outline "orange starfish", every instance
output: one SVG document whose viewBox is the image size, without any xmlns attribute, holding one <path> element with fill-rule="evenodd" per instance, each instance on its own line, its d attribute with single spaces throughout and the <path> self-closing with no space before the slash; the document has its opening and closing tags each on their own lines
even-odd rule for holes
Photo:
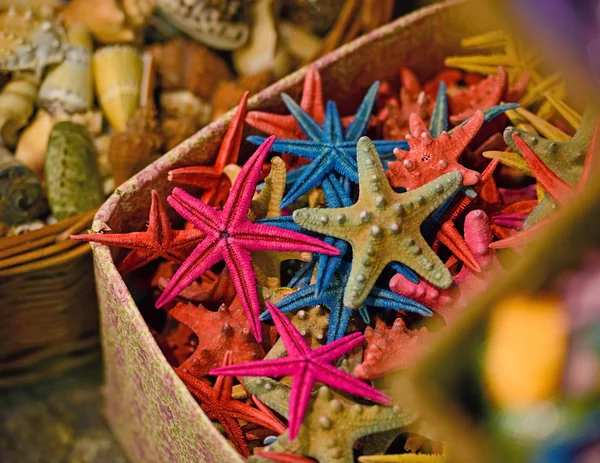
<svg viewBox="0 0 600 463">
<path fill-rule="evenodd" d="M 92 234 L 70 235 L 71 239 L 81 241 L 89 241 L 128 249 L 132 249 L 118 267 L 119 272 L 124 275 L 143 266 L 152 261 L 162 257 L 176 263 L 182 263 L 196 246 L 206 237 L 205 233 L 198 229 L 180 230 L 173 230 L 166 211 L 160 197 L 156 191 L 152 190 L 152 199 L 147 230 L 143 232 L 100 234 L 102 233 Z"/>
<path fill-rule="evenodd" d="M 177 183 L 194 186 L 203 189 L 201 201 L 217 208 L 222 208 L 232 184 L 223 169 L 230 164 L 237 164 L 247 110 L 247 103 L 249 92 L 245 92 L 230 123 L 221 145 L 213 166 L 195 166 L 179 168 L 169 171 L 167 180 Z"/>
</svg>

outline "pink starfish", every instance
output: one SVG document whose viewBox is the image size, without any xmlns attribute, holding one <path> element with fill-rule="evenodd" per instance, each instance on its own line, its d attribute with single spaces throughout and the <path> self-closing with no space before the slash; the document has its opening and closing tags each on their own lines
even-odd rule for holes
<svg viewBox="0 0 600 463">
<path fill-rule="evenodd" d="M 464 265 L 460 271 L 453 279 L 458 291 L 458 297 L 452 292 L 452 288 L 448 290 L 439 290 L 423 280 L 418 284 L 412 283 L 400 274 L 396 274 L 390 281 L 390 288 L 398 294 L 412 299 L 434 310 L 442 315 L 447 323 L 451 323 L 456 315 L 456 308 L 465 304 L 468 299 L 484 289 L 487 285 L 491 274 L 503 271 L 494 251 L 489 248 L 492 238 L 488 216 L 482 210 L 473 210 L 465 217 L 465 241 L 481 269 L 479 273 L 471 270 L 468 266 Z"/>
<path fill-rule="evenodd" d="M 260 307 L 257 291 L 256 279 L 251 262 L 251 251 L 294 251 L 323 253 L 329 255 L 339 255 L 338 249 L 319 240 L 299 233 L 271 226 L 253 223 L 248 220 L 248 213 L 254 192 L 262 170 L 262 166 L 276 137 L 269 137 L 256 151 L 244 166 L 232 187 L 228 198 L 222 211 L 218 211 L 179 188 L 175 188 L 166 201 L 184 218 L 206 233 L 206 237 L 188 257 L 174 275 L 156 303 L 157 308 L 164 306 L 190 284 L 218 262 L 224 260 L 228 269 L 254 335 L 258 342 L 262 341 L 261 327 L 259 319 Z"/>
<path fill-rule="evenodd" d="M 277 377 L 292 376 L 292 390 L 290 394 L 289 413 L 289 436 L 292 441 L 297 436 L 314 384 L 318 382 L 351 394 L 360 396 L 386 404 L 392 403 L 390 397 L 356 378 L 334 367 L 331 363 L 350 351 L 365 340 L 364 335 L 357 332 L 326 345 L 313 350 L 294 326 L 272 303 L 267 302 L 266 305 L 275 323 L 288 354 L 288 357 L 244 363 L 227 367 L 222 367 L 211 371 L 210 375 L 241 376 L 268 376 Z"/>
</svg>

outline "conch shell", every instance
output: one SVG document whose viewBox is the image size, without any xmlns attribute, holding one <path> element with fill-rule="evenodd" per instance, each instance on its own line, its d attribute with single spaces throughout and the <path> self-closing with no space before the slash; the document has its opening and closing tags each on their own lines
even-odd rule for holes
<svg viewBox="0 0 600 463">
<path fill-rule="evenodd" d="M 93 85 L 91 69 L 91 56 L 93 49 L 92 38 L 87 28 L 81 22 L 70 25 L 67 32 L 70 48 L 67 50 L 65 60 L 48 74 L 40 87 L 39 96 L 40 105 L 53 113 L 58 112 L 74 113 L 79 112 L 85 112 L 91 109 L 93 98 Z"/>
<path fill-rule="evenodd" d="M 78 22 L 82 23 L 89 29 L 96 40 L 103 43 L 111 44 L 116 43 L 133 42 L 135 38 L 134 30 L 127 24 L 127 15 L 118 5 L 116 0 L 71 0 L 62 13 L 63 19 L 66 27 Z"/>
<path fill-rule="evenodd" d="M 114 130 L 118 132 L 125 130 L 127 122 L 132 116 L 139 104 L 141 79 L 142 79 L 142 60 L 137 50 L 129 46 L 107 46 L 94 53 L 92 64 L 94 80 L 99 101 L 104 113 Z"/>
<path fill-rule="evenodd" d="M 249 16 L 244 8 L 248 2 L 243 0 L 159 0 L 159 9 L 171 22 L 188 35 L 198 41 L 212 48 L 224 50 L 234 50 L 244 45 L 248 39 L 249 33 Z"/>
<path fill-rule="evenodd" d="M 205 102 L 188 90 L 180 90 L 178 91 L 168 91 L 162 92 L 160 96 L 161 118 L 161 125 L 165 139 L 165 148 L 169 150 L 188 138 L 210 122 L 212 110 L 211 105 Z"/>
<path fill-rule="evenodd" d="M 29 73 L 25 74 L 16 75 L 4 86 L 0 92 L 0 135 L 7 145 L 14 146 L 17 140 L 17 131 L 26 125 L 33 112 L 35 100 L 39 83 L 38 79 L 33 75 Z"/>
<path fill-rule="evenodd" d="M 162 90 L 174 90 L 187 89 L 204 99 L 209 99 L 220 81 L 233 78 L 233 75 L 225 61 L 219 56 L 205 47 L 188 39 L 179 37 L 162 44 L 158 44 L 148 47 L 154 57 Z"/>
<path fill-rule="evenodd" d="M 64 58 L 66 47 L 66 35 L 60 24 L 55 21 L 50 21 L 33 12 L 29 9 L 23 13 L 14 8 L 10 8 L 0 14 L 0 72 L 14 72 L 33 71 L 39 79 L 47 66 L 61 62 Z"/>
</svg>

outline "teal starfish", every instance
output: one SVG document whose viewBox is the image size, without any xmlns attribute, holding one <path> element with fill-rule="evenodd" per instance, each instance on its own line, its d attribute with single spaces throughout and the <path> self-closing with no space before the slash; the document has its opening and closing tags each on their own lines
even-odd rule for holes
<svg viewBox="0 0 600 463">
<path fill-rule="evenodd" d="M 459 172 L 450 172 L 425 185 L 405 193 L 398 194 L 389 185 L 380 159 L 374 144 L 368 137 L 362 137 L 358 143 L 359 199 L 352 207 L 333 209 L 301 209 L 294 212 L 294 221 L 303 227 L 313 231 L 348 241 L 352 247 L 353 255 L 351 272 L 344 294 L 344 306 L 354 309 L 361 307 L 386 265 L 392 262 L 401 262 L 438 287 L 447 288 L 453 283 L 450 272 L 421 235 L 420 227 L 424 220 L 440 205 L 455 193 L 462 183 L 462 178 Z"/>
</svg>

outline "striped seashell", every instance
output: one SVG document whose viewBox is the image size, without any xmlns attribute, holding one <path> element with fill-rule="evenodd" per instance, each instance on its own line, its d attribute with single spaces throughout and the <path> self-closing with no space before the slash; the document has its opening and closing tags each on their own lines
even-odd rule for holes
<svg viewBox="0 0 600 463">
<path fill-rule="evenodd" d="M 17 132 L 26 125 L 33 112 L 35 99 L 37 94 L 39 83 L 38 79 L 31 73 L 25 74 L 17 74 L 4 86 L 0 92 L 0 135 L 5 143 L 10 146 L 15 146 L 17 139 Z"/>
<path fill-rule="evenodd" d="M 129 120 L 139 105 L 141 80 L 143 66 L 141 56 L 135 48 L 128 46 L 107 46 L 95 52 L 92 61 L 93 76 L 99 101 L 105 115 L 114 130 L 118 132 L 124 131 Z"/>
</svg>

